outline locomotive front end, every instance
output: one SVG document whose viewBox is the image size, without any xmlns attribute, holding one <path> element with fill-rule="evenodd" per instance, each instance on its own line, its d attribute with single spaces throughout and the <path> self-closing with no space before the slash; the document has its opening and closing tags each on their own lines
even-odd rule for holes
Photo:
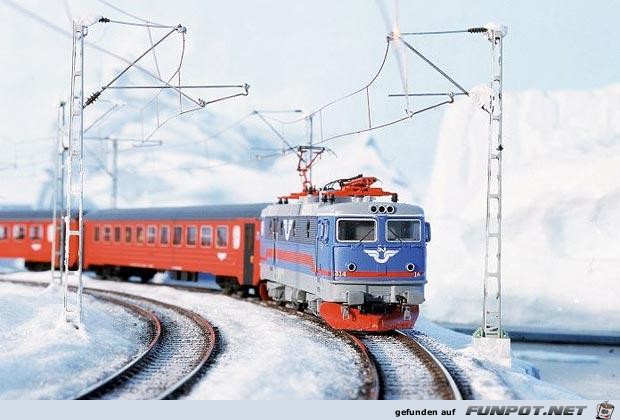
<svg viewBox="0 0 620 420">
<path fill-rule="evenodd" d="M 319 273 L 323 278 L 318 309 L 322 318 L 335 328 L 362 331 L 384 331 L 412 327 L 418 315 L 418 305 L 424 301 L 424 286 L 426 282 L 426 244 L 430 239 L 430 225 L 425 222 L 422 208 L 413 205 L 360 200 L 347 203 L 336 204 L 324 209 L 329 211 L 319 216 L 319 234 L 318 257 Z"/>
<path fill-rule="evenodd" d="M 336 180 L 319 189 L 306 188 L 301 192 L 278 198 L 278 203 L 267 207 L 262 212 L 261 236 L 260 293 L 261 297 L 312 311 L 334 328 L 357 331 L 386 331 L 413 326 L 417 318 L 420 304 L 424 301 L 424 288 L 426 281 L 426 244 L 430 239 L 430 226 L 425 220 L 423 209 L 417 206 L 399 202 L 396 194 L 372 186 L 378 179 L 360 175 L 352 178 Z"/>
</svg>

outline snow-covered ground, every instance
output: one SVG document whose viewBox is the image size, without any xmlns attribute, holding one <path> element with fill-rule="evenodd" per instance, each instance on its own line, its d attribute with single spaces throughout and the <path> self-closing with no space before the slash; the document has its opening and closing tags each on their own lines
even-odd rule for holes
<svg viewBox="0 0 620 420">
<path fill-rule="evenodd" d="M 491 361 L 483 359 L 471 348 L 471 337 L 439 326 L 421 316 L 416 323 L 416 330 L 424 333 L 440 342 L 442 352 L 451 356 L 460 369 L 472 380 L 472 385 L 477 398 L 483 399 L 578 399 L 579 395 L 561 386 L 555 385 L 538 379 L 533 376 L 536 370 L 531 364 L 518 359 L 513 353 L 512 368 L 508 369 Z"/>
<path fill-rule="evenodd" d="M 225 296 L 185 291 L 162 286 L 120 283 L 87 279 L 87 286 L 121 291 L 173 303 L 195 311 L 214 324 L 223 340 L 223 349 L 218 355 L 215 363 L 187 397 L 193 399 L 355 399 L 361 383 L 358 355 L 350 346 L 337 337 L 308 321 L 300 321 L 298 317 L 247 302 L 232 299 Z M 33 273 L 21 272 L 7 276 L 16 279 L 47 279 L 48 273 Z"/>
<path fill-rule="evenodd" d="M 146 322 L 123 308 L 100 301 L 86 295 L 84 300 L 83 324 L 79 331 L 64 321 L 61 314 L 62 304 L 62 291 L 58 288 L 44 288 L 0 282 L 0 399 L 61 399 L 74 397 L 88 385 L 93 384 L 112 373 L 136 355 L 145 347 L 141 340 L 146 330 Z"/>
<path fill-rule="evenodd" d="M 194 399 L 346 399 L 355 398 L 360 382 L 359 360 L 356 352 L 336 337 L 312 323 L 270 308 L 216 294 L 200 293 L 176 289 L 167 286 L 103 281 L 87 278 L 86 286 L 126 292 L 176 304 L 194 310 L 212 322 L 218 329 L 224 343 L 215 363 L 187 397 Z M 574 393 L 537 379 L 530 374 L 533 370 L 529 363 L 514 360 L 511 371 L 480 358 L 469 347 L 470 337 L 445 329 L 421 317 L 415 329 L 438 340 L 444 352 L 452 356 L 457 365 L 471 378 L 477 397 L 488 399 L 522 398 L 535 399 L 579 398 Z M 1 277 L 26 280 L 47 280 L 49 273 L 16 272 Z"/>
</svg>

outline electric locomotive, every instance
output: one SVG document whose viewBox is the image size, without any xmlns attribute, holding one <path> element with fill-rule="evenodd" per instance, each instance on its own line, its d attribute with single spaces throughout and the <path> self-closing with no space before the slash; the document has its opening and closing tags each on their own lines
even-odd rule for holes
<svg viewBox="0 0 620 420">
<path fill-rule="evenodd" d="M 426 243 L 430 241 L 430 224 L 425 221 L 423 209 L 418 206 L 400 203 L 396 194 L 372 186 L 378 179 L 359 175 L 353 178 L 336 180 L 321 189 L 305 188 L 303 192 L 280 197 L 277 204 L 267 206 L 261 213 L 260 267 L 261 295 L 280 302 L 290 302 L 299 307 L 307 307 L 334 328 L 361 331 L 383 331 L 412 327 L 419 313 L 419 306 L 424 300 L 424 288 L 426 281 Z"/>
<path fill-rule="evenodd" d="M 334 328 L 361 331 L 385 331 L 413 326 L 424 298 L 426 278 L 426 244 L 430 239 L 430 228 L 420 207 L 398 202 L 398 195 L 373 186 L 377 178 L 360 176 L 333 181 L 317 191 L 306 178 L 307 167 L 299 170 L 303 181 L 302 192 L 280 197 L 277 204 L 217 205 L 195 207 L 97 210 L 84 215 L 84 269 L 95 271 L 100 277 L 124 279 L 137 276 L 145 281 L 158 271 L 167 271 L 179 280 L 196 280 L 200 272 L 210 273 L 226 293 L 257 291 L 261 298 L 294 305 L 300 309 L 308 308 Z M 29 269 L 47 268 L 50 262 L 53 233 L 51 212 L 6 212 L 0 212 L 0 256 L 12 258 L 23 257 Z M 71 239 L 73 250 L 77 247 L 76 237 Z M 69 265 L 78 263 L 73 257 Z M 72 225 L 76 226 L 77 220 L 72 218 Z"/>
</svg>

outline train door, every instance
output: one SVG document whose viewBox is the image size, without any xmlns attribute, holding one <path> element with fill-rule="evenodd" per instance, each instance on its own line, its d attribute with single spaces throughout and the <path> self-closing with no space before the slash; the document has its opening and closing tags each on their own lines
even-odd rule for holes
<svg viewBox="0 0 620 420">
<path fill-rule="evenodd" d="M 244 226 L 244 260 L 243 285 L 249 285 L 253 284 L 254 263 L 255 241 L 255 227 L 254 223 L 246 223 Z"/>
<path fill-rule="evenodd" d="M 329 220 L 325 219 L 317 221 L 316 240 L 316 255 L 317 275 L 320 277 L 327 277 L 331 278 L 333 274 L 332 271 L 332 261 L 331 250 L 332 248 L 329 243 Z"/>
<path fill-rule="evenodd" d="M 276 263 L 276 246 L 278 227 L 278 219 L 276 218 L 272 218 L 270 224 L 271 228 L 272 244 L 272 254 L 271 263 L 274 267 Z"/>
</svg>

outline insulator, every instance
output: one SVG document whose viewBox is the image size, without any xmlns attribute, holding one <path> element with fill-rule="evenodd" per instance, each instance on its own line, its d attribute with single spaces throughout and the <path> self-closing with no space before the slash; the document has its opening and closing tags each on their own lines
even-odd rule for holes
<svg viewBox="0 0 620 420">
<path fill-rule="evenodd" d="M 101 91 L 97 91 L 88 97 L 86 101 L 84 106 L 87 106 L 95 102 L 101 94 Z"/>
</svg>

